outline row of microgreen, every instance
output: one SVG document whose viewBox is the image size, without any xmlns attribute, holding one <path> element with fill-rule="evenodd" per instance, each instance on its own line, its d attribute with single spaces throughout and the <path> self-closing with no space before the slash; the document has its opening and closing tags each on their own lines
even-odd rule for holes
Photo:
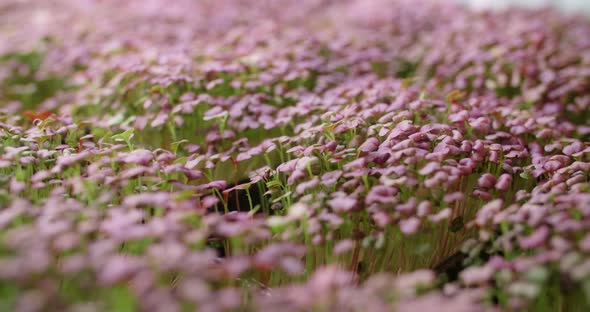
<svg viewBox="0 0 590 312">
<path fill-rule="evenodd" d="M 130 181 L 127 185 L 123 187 L 122 191 L 122 195 L 132 193 L 136 190 L 136 186 L 135 183 L 130 183 L 133 181 Z M 114 136 L 113 138 L 117 139 L 121 139 L 126 142 L 129 146 L 130 149 L 134 146 L 130 143 L 131 141 L 130 133 L 124 135 Z M 291 194 L 287 193 L 283 195 L 281 195 L 281 199 L 284 203 L 283 204 L 284 207 L 288 208 L 290 204 L 290 195 Z M 313 259 L 311 263 L 316 263 L 311 267 L 315 267 L 320 263 Z M 355 257 L 354 261 L 359 261 L 358 257 L 359 257 L 358 253 Z M 80 175 L 74 172 L 73 175 L 74 176 Z M 283 193 L 284 192 L 288 190 L 282 189 Z M 352 134 L 349 138 L 353 137 L 353 135 Z M 326 160 L 324 163 L 328 163 Z M 308 258 L 308 259 L 312 259 L 313 258 Z M 311 171 L 308 172 L 312 173 Z M 249 207 L 252 208 L 254 207 Z M 368 228 L 367 231 L 368 233 Z M 410 248 L 412 247 L 411 245 Z M 395 258 L 397 257 L 392 257 Z"/>
</svg>

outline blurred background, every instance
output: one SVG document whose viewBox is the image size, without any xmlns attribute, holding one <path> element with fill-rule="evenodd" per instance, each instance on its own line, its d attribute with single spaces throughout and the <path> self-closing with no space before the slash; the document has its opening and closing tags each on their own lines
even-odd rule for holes
<svg viewBox="0 0 590 312">
<path fill-rule="evenodd" d="M 537 8 L 547 6 L 555 7 L 567 13 L 577 13 L 590 14 L 590 0 L 458 0 L 476 9 L 504 9 L 510 6 L 518 6 L 532 8 Z"/>
</svg>

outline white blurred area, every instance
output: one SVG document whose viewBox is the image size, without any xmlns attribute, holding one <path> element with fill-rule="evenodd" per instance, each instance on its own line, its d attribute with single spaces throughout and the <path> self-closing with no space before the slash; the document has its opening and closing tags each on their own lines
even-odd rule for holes
<svg viewBox="0 0 590 312">
<path fill-rule="evenodd" d="M 567 13 L 586 14 L 590 14 L 590 0 L 458 0 L 476 9 L 504 9 L 516 6 L 530 8 L 540 8 L 548 6 L 557 8 Z"/>
</svg>

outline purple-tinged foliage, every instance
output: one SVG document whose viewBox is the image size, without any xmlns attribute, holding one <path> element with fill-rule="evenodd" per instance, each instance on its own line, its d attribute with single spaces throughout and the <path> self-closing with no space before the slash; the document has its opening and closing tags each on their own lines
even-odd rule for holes
<svg viewBox="0 0 590 312">
<path fill-rule="evenodd" d="M 49 309 L 93 310 L 198 311 L 262 310 L 383 311 L 447 310 L 455 311 L 568 309 L 572 304 L 587 309 L 590 280 L 590 145 L 589 141 L 590 23 L 582 17 L 562 15 L 552 11 L 473 12 L 454 4 L 404 0 L 206 1 L 8 1 L 0 6 L 0 178 L 0 284 L 7 310 L 38 311 Z"/>
</svg>

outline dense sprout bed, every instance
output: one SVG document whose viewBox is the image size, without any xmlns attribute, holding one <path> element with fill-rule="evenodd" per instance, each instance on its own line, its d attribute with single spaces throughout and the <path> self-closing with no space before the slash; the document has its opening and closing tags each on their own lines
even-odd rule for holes
<svg viewBox="0 0 590 312">
<path fill-rule="evenodd" d="M 33 311 L 483 311 L 487 310 L 586 311 L 590 306 L 590 22 L 585 18 L 564 16 L 552 11 L 471 12 L 459 6 L 421 1 L 353 0 L 225 1 L 89 1 L 6 1 L 0 7 L 0 310 Z"/>
</svg>

